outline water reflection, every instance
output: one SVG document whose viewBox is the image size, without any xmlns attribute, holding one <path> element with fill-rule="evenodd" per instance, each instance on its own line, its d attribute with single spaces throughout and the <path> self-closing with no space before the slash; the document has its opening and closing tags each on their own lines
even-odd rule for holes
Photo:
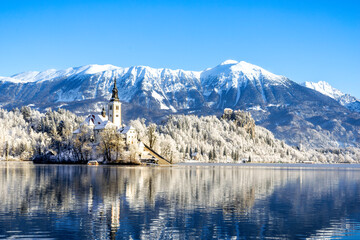
<svg viewBox="0 0 360 240">
<path fill-rule="evenodd" d="M 41 238 L 92 239 L 113 239 L 130 238 L 134 239 L 201 238 L 227 238 L 236 237 L 259 238 L 276 237 L 295 238 L 343 236 L 359 234 L 360 208 L 360 171 L 355 169 L 317 169 L 246 168 L 227 166 L 130 167 L 33 165 L 0 164 L 0 237 L 7 238 L 16 236 Z"/>
</svg>

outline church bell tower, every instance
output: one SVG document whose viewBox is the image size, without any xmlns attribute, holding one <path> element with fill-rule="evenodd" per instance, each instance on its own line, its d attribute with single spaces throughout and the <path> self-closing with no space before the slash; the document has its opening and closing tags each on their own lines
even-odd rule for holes
<svg viewBox="0 0 360 240">
<path fill-rule="evenodd" d="M 121 125 L 122 116 L 121 115 L 121 102 L 119 101 L 118 94 L 118 90 L 116 84 L 116 77 L 114 81 L 114 86 L 112 90 L 112 96 L 108 105 L 108 119 L 118 127 L 122 126 Z"/>
</svg>

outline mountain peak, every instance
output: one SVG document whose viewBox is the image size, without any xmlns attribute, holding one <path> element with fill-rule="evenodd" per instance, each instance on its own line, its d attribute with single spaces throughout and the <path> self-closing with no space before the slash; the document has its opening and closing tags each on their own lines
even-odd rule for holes
<svg viewBox="0 0 360 240">
<path fill-rule="evenodd" d="M 304 82 L 302 85 L 308 88 L 310 88 L 319 92 L 334 99 L 337 99 L 344 95 L 346 95 L 345 94 L 331 86 L 330 84 L 324 81 L 323 81 L 316 82 Z"/>
<path fill-rule="evenodd" d="M 228 65 L 232 64 L 232 65 L 240 63 L 238 61 L 229 59 L 230 60 L 227 60 L 219 64 L 220 66 L 224 65 Z"/>
<path fill-rule="evenodd" d="M 237 82 L 241 82 L 254 81 L 265 78 L 271 81 L 275 84 L 285 84 L 285 77 L 274 74 L 256 65 L 251 64 L 244 61 L 227 60 L 212 68 L 204 70 L 201 74 L 201 78 L 206 79 L 210 78 L 211 79 L 215 78 L 220 79 L 222 83 L 225 79 L 231 80 L 229 81 L 233 83 L 230 85 L 238 85 Z"/>
<path fill-rule="evenodd" d="M 302 85 L 308 88 L 312 89 L 325 95 L 332 98 L 337 101 L 342 105 L 346 107 L 352 111 L 360 112 L 360 101 L 355 97 L 348 94 L 346 94 L 337 89 L 333 87 L 328 83 L 324 81 L 320 81 L 316 83 L 314 82 L 306 82 L 302 83 Z"/>
<path fill-rule="evenodd" d="M 80 67 L 72 68 L 72 70 L 76 73 L 93 74 L 101 72 L 108 71 L 118 70 L 119 68 L 119 67 L 109 64 L 101 65 L 95 64 L 91 64 L 89 65 L 82 66 Z"/>
<path fill-rule="evenodd" d="M 10 77 L 11 81 L 14 82 L 20 83 L 23 82 L 23 83 L 28 82 L 36 82 L 43 79 L 44 77 L 51 76 L 45 80 L 47 80 L 51 79 L 54 73 L 58 70 L 54 69 L 49 69 L 41 72 L 37 71 L 29 71 L 16 74 Z"/>
</svg>

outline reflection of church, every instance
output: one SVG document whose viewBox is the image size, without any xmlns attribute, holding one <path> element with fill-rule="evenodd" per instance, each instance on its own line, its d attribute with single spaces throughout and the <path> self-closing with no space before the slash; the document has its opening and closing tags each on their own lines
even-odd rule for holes
<svg viewBox="0 0 360 240">
<path fill-rule="evenodd" d="M 135 128 L 130 126 L 126 126 L 122 125 L 121 103 L 118 96 L 118 90 L 116 86 L 116 78 L 114 81 L 114 86 L 112 90 L 112 95 L 107 108 L 107 115 L 104 106 L 102 110 L 101 115 L 95 115 L 93 114 L 89 115 L 81 125 L 85 124 L 94 130 L 95 141 L 99 141 L 99 133 L 105 129 L 109 129 L 113 128 L 123 135 L 124 139 L 127 144 L 132 144 L 137 143 L 137 134 Z M 81 129 L 77 129 L 74 133 L 79 133 Z"/>
</svg>

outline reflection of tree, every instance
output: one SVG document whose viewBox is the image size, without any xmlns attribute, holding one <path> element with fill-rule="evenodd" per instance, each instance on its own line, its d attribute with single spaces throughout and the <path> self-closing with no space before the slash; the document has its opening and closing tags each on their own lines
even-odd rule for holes
<svg viewBox="0 0 360 240">
<path fill-rule="evenodd" d="M 342 211 L 346 206 L 344 196 L 352 196 L 354 190 L 359 191 L 359 186 L 348 186 L 340 183 L 347 179 L 360 179 L 354 172 L 311 171 L 285 170 L 269 168 L 243 168 L 227 166 L 197 166 L 157 167 L 107 167 L 48 165 L 29 165 L 9 164 L 7 168 L 0 164 L 0 213 L 11 212 L 18 216 L 7 220 L 16 224 L 18 218 L 29 219 L 33 216 L 42 215 L 51 216 L 41 223 L 45 229 L 61 228 L 62 224 L 68 224 L 81 235 L 97 237 L 116 238 L 123 236 L 163 238 L 170 234 L 176 238 L 179 229 L 187 229 L 187 237 L 195 235 L 207 238 L 211 236 L 227 238 L 240 232 L 244 235 L 258 233 L 262 227 L 265 233 L 271 234 L 276 220 L 278 231 L 283 231 L 291 237 L 308 227 L 307 231 L 312 234 L 319 229 L 329 227 L 330 220 L 341 218 Z M 312 215 L 319 201 L 330 198 L 323 210 L 315 211 L 316 216 Z M 218 223 L 223 224 L 221 233 L 216 231 Z M 0 229 L 6 229 L 5 223 L 0 220 Z M 294 226 L 287 226 L 287 222 L 292 219 Z M 318 219 L 316 225 L 311 221 Z M 331 208 L 339 209 L 331 212 Z"/>
<path fill-rule="evenodd" d="M 206 205 L 203 211 L 209 211 L 213 208 L 221 208 L 226 213 L 246 211 L 253 205 L 256 197 L 266 196 L 271 193 L 275 180 L 280 181 L 280 175 L 274 173 L 266 174 L 262 172 L 244 171 L 228 168 L 215 169 L 210 167 L 203 168 L 183 167 L 167 168 L 125 167 L 98 167 L 78 166 L 14 165 L 7 168 L 2 168 L 0 189 L 12 194 L 1 194 L 0 201 L 4 204 L 0 205 L 0 211 L 15 212 L 20 209 L 22 214 L 32 214 L 40 212 L 66 213 L 81 211 L 86 207 L 86 212 L 90 214 L 94 221 L 109 216 L 110 225 L 105 222 L 103 228 L 117 229 L 120 224 L 118 216 L 120 217 L 120 199 L 126 202 L 127 211 L 141 211 L 149 207 L 153 209 L 157 208 L 160 201 L 162 209 L 156 211 L 157 216 L 152 216 L 147 220 L 159 219 L 161 215 L 169 211 L 174 212 L 179 208 L 191 210 Z"/>
</svg>

